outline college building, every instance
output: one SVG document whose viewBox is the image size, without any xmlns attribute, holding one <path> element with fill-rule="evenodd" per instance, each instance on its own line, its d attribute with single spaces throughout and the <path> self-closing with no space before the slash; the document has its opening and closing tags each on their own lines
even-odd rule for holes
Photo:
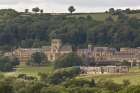
<svg viewBox="0 0 140 93">
<path fill-rule="evenodd" d="M 88 48 L 84 48 L 84 49 L 79 48 L 75 51 L 72 50 L 72 46 L 70 45 L 63 44 L 61 40 L 59 39 L 52 39 L 51 44 L 50 46 L 43 46 L 40 48 L 18 48 L 11 52 L 7 52 L 3 55 L 7 56 L 11 56 L 13 55 L 15 56 L 20 60 L 21 64 L 26 64 L 30 59 L 32 55 L 33 54 L 37 52 L 41 52 L 45 54 L 48 60 L 48 61 L 52 62 L 56 60 L 57 59 L 62 56 L 70 53 L 73 52 L 75 53 L 82 58 L 87 59 L 92 59 L 96 62 L 98 63 L 103 62 L 101 63 L 110 62 L 122 62 L 126 61 L 131 63 L 133 66 L 133 63 L 140 63 L 140 48 L 120 48 L 120 50 L 115 49 L 117 48 L 103 47 L 95 47 L 92 45 L 88 45 Z"/>
<path fill-rule="evenodd" d="M 93 60 L 97 63 L 103 63 L 101 64 L 105 63 L 122 62 L 130 62 L 132 67 L 134 63 L 140 65 L 140 50 L 139 46 L 138 48 L 120 48 L 120 50 L 115 49 L 117 48 L 103 47 L 92 47 L 92 45 L 88 45 L 88 48 L 82 49 L 77 49 L 77 54 L 81 57 L 87 59 L 92 59 L 90 58 L 95 59 Z"/>
<path fill-rule="evenodd" d="M 99 67 L 80 67 L 81 73 L 82 74 L 86 74 L 84 75 L 89 74 L 87 75 L 92 74 L 110 74 L 121 73 L 119 74 L 124 73 L 130 72 L 129 71 L 129 70 L 128 66 L 101 66 Z"/>
<path fill-rule="evenodd" d="M 13 51 L 13 54 L 20 60 L 21 64 L 26 64 L 30 59 L 32 55 L 33 54 L 37 52 L 41 52 L 45 54 L 48 60 L 48 61 L 52 62 L 54 61 L 61 56 L 62 56 L 64 55 L 72 52 L 72 46 L 70 45 L 64 45 L 60 39 L 54 39 L 51 41 L 51 45 L 49 46 L 42 46 L 42 48 L 19 48 Z"/>
</svg>

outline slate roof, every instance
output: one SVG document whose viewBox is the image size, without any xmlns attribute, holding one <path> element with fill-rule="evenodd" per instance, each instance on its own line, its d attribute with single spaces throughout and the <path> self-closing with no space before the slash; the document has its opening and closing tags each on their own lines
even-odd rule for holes
<svg viewBox="0 0 140 93">
<path fill-rule="evenodd" d="M 61 47 L 60 50 L 61 51 L 72 51 L 72 46 L 70 45 L 65 45 Z"/>
<path fill-rule="evenodd" d="M 72 51 L 72 46 L 70 45 L 64 45 L 60 47 L 59 51 Z M 42 49 L 49 51 L 51 51 L 51 46 L 43 46 Z"/>
<path fill-rule="evenodd" d="M 101 51 L 116 51 L 116 49 L 115 48 L 103 47 L 94 47 L 94 51 L 100 52 Z"/>
</svg>

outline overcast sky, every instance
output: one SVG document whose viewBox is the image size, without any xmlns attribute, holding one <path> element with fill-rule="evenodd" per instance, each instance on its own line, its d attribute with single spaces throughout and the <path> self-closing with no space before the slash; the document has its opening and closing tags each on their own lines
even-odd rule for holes
<svg viewBox="0 0 140 93">
<path fill-rule="evenodd" d="M 76 12 L 98 12 L 107 10 L 112 7 L 117 8 L 123 8 L 121 9 L 127 8 L 136 9 L 140 9 L 140 0 L 0 0 L 0 8 L 13 8 L 19 11 L 24 11 L 24 9 L 28 8 L 30 9 L 37 6 L 45 10 L 45 12 L 67 12 L 67 8 L 71 5 L 75 6 L 76 10 Z"/>
</svg>

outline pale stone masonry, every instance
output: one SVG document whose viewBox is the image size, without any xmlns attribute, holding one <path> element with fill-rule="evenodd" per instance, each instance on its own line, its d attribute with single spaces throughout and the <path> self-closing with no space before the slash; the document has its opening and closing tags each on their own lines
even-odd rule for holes
<svg viewBox="0 0 140 93">
<path fill-rule="evenodd" d="M 32 55 L 33 54 L 37 52 L 41 52 L 45 54 L 48 60 L 52 62 L 54 61 L 61 56 L 62 56 L 64 55 L 72 52 L 72 46 L 70 45 L 63 45 L 61 40 L 59 39 L 53 39 L 51 43 L 51 46 L 44 46 L 41 48 L 19 48 L 13 51 L 13 54 L 19 59 L 22 64 L 26 64 L 30 59 Z"/>
<path fill-rule="evenodd" d="M 41 52 L 43 51 L 39 48 L 19 48 L 15 50 L 13 54 L 18 58 L 21 64 L 26 64 L 30 59 L 32 55 L 33 54 L 37 52 Z"/>
<path fill-rule="evenodd" d="M 99 67 L 80 67 L 81 73 L 82 74 L 89 74 L 87 75 L 92 74 L 108 74 L 121 73 L 128 73 L 129 72 L 129 68 L 126 66 L 101 66 Z"/>
<path fill-rule="evenodd" d="M 111 56 L 115 55 L 114 54 L 117 50 L 115 48 L 103 47 L 91 47 L 93 48 L 89 47 L 86 49 L 77 49 L 77 54 L 82 57 L 93 58 L 94 58 L 95 61 L 101 61 L 99 62 L 104 61 L 109 61 Z"/>
<path fill-rule="evenodd" d="M 72 52 L 72 46 L 70 45 L 63 45 L 61 40 L 59 39 L 53 39 L 51 43 L 51 46 L 46 46 L 42 47 L 43 52 L 45 53 L 49 61 L 54 61 L 58 58 L 63 55 L 68 54 Z"/>
<path fill-rule="evenodd" d="M 140 50 L 139 46 L 138 48 L 120 48 L 120 50 L 114 49 L 116 48 L 104 47 L 89 47 L 85 49 L 77 49 L 77 54 L 83 58 L 85 57 L 86 59 L 89 58 L 93 58 L 95 62 L 122 62 L 126 61 L 131 63 L 132 66 L 134 62 L 135 63 L 136 63 L 140 64 Z"/>
<path fill-rule="evenodd" d="M 95 61 L 106 61 L 110 60 L 110 57 L 113 56 L 116 51 L 116 49 L 115 48 L 103 47 L 94 47 L 93 54 Z"/>
<path fill-rule="evenodd" d="M 68 54 L 72 52 L 76 53 L 77 55 L 83 58 L 90 59 L 94 59 L 96 63 L 97 62 L 103 62 L 116 61 L 122 62 L 127 61 L 133 63 L 133 62 L 140 63 L 140 48 L 120 48 L 119 52 L 117 49 L 108 47 L 93 47 L 92 45 L 88 45 L 88 48 L 82 49 L 77 49 L 77 51 L 73 51 L 71 45 L 67 45 L 63 44 L 61 40 L 59 39 L 52 39 L 51 44 L 50 46 L 42 46 L 42 48 L 18 48 L 11 52 L 8 52 L 3 55 L 7 56 L 11 56 L 13 55 L 17 57 L 20 61 L 20 62 L 25 64 L 26 63 L 30 60 L 32 54 L 38 52 L 43 52 L 45 54 L 49 61 L 53 62 L 61 56 Z"/>
</svg>

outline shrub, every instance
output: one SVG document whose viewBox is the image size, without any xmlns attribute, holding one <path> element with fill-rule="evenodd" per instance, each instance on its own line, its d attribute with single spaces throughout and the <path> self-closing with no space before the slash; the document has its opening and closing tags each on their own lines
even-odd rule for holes
<svg viewBox="0 0 140 93">
<path fill-rule="evenodd" d="M 12 71 L 15 66 L 19 64 L 18 63 L 17 59 L 11 59 L 8 57 L 0 57 L 0 71 L 6 72 L 11 71 Z"/>
<path fill-rule="evenodd" d="M 54 84 L 58 84 L 70 79 L 78 75 L 79 75 L 80 71 L 80 68 L 78 67 L 72 67 L 70 68 L 60 69 L 55 71 L 49 78 L 50 83 Z"/>
<path fill-rule="evenodd" d="M 140 93 L 140 85 L 136 86 L 130 86 L 119 92 L 120 93 Z"/>
<path fill-rule="evenodd" d="M 56 69 L 61 68 L 63 68 L 75 66 L 79 66 L 83 65 L 83 63 L 82 59 L 75 54 L 74 53 L 70 53 L 70 54 L 63 56 L 57 60 L 55 62 L 54 66 Z"/>
<path fill-rule="evenodd" d="M 85 87 L 95 87 L 95 81 L 92 79 L 91 81 L 86 79 L 73 79 L 69 81 L 64 84 L 64 86 L 69 87 L 73 87 L 71 88 L 78 87 L 82 88 Z"/>
</svg>

